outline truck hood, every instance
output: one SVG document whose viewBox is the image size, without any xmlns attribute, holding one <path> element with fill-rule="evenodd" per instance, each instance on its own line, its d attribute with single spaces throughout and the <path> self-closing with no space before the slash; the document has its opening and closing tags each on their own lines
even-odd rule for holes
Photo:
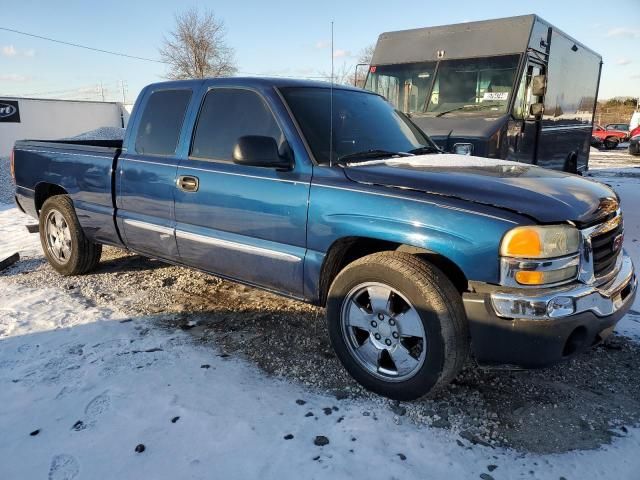
<svg viewBox="0 0 640 480">
<path fill-rule="evenodd" d="M 411 190 L 460 199 L 516 212 L 527 216 L 541 223 L 555 223 L 572 221 L 581 226 L 595 223 L 618 208 L 617 195 L 607 186 L 578 176 L 515 162 L 449 154 L 432 154 L 350 164 L 345 167 L 345 174 L 352 181 L 364 184 L 372 184 Z"/>
<path fill-rule="evenodd" d="M 440 143 L 445 140 L 450 136 L 452 141 L 456 139 L 470 139 L 474 138 L 483 139 L 489 139 L 507 120 L 507 116 L 493 117 L 485 117 L 476 115 L 472 116 L 448 116 L 438 117 L 416 114 L 412 114 L 411 120 L 430 136 L 434 140 Z"/>
</svg>

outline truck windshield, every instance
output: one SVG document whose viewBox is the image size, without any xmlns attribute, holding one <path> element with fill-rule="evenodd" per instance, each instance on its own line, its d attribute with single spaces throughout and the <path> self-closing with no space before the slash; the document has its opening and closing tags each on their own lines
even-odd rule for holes
<svg viewBox="0 0 640 480">
<path fill-rule="evenodd" d="M 426 112 L 441 115 L 452 115 L 471 112 L 494 113 L 506 113 L 512 92 L 519 59 L 519 55 L 508 55 L 496 57 L 441 61 L 437 71 Z"/>
<path fill-rule="evenodd" d="M 290 87 L 280 89 L 299 125 L 318 163 L 325 164 L 349 157 L 355 159 L 380 158 L 383 154 L 389 157 L 395 153 L 402 155 L 409 153 L 434 153 L 438 150 L 428 137 L 403 114 L 397 111 L 381 97 L 367 92 L 334 88 L 332 103 L 330 88 L 306 87 Z M 333 122 L 330 116 L 333 102 Z M 330 143 L 334 146 L 331 152 Z"/>
<path fill-rule="evenodd" d="M 397 108 L 406 113 L 422 113 L 426 105 L 427 96 L 431 87 L 436 62 L 422 62 L 409 64 L 389 65 L 371 66 L 365 87 L 366 89 L 379 94 L 383 96 Z"/>
</svg>

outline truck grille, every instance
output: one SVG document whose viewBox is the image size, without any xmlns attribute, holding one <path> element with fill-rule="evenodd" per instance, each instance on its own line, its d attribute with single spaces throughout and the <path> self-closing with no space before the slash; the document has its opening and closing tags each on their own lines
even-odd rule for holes
<svg viewBox="0 0 640 480">
<path fill-rule="evenodd" d="M 617 259 L 622 249 L 622 243 L 623 225 L 621 220 L 618 225 L 613 229 L 600 234 L 595 235 L 591 237 L 591 245 L 592 243 L 594 273 L 596 277 L 601 277 L 607 275 L 615 268 Z"/>
</svg>

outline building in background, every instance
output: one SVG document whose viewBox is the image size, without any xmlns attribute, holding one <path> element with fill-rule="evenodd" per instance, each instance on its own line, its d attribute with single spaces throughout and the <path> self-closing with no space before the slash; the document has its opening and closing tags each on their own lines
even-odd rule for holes
<svg viewBox="0 0 640 480">
<path fill-rule="evenodd" d="M 130 107 L 117 102 L 79 101 L 69 100 L 21 98 L 17 97 L 0 97 L 0 157 L 9 155 L 15 141 L 23 139 L 44 139 L 48 140 L 74 136 L 101 127 L 126 127 L 129 117 Z"/>
</svg>

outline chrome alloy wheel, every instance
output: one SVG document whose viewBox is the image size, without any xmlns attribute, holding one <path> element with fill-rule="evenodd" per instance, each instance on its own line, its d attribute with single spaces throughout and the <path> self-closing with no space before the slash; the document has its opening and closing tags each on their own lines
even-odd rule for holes
<svg viewBox="0 0 640 480">
<path fill-rule="evenodd" d="M 354 359 L 369 372 L 382 380 L 394 382 L 406 380 L 415 375 L 423 365 L 426 356 L 427 340 L 423 325 L 417 311 L 407 298 L 395 289 L 382 283 L 371 282 L 361 284 L 352 289 L 343 301 L 341 312 L 341 328 L 344 339 Z"/>
<path fill-rule="evenodd" d="M 71 232 L 69 226 L 60 212 L 53 208 L 48 214 L 45 223 L 46 245 L 49 252 L 54 259 L 59 263 L 64 264 L 68 262 L 71 256 L 72 251 L 71 240 Z"/>
</svg>

